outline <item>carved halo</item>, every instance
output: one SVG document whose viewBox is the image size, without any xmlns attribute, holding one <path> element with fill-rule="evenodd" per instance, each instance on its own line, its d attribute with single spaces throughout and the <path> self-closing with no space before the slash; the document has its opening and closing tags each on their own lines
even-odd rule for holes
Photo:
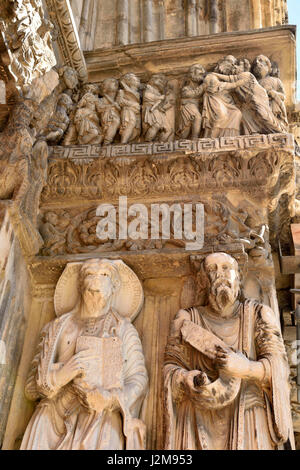
<svg viewBox="0 0 300 470">
<path fill-rule="evenodd" d="M 133 321 L 139 313 L 142 307 L 144 299 L 143 289 L 140 281 L 134 272 L 121 260 L 108 260 L 113 263 L 118 270 L 121 281 L 121 287 L 115 292 L 112 304 L 113 309 L 120 315 Z M 58 317 L 73 310 L 80 299 L 80 293 L 78 287 L 80 267 L 85 263 L 81 262 L 68 263 L 65 268 L 57 283 L 54 296 L 54 305 L 56 314 Z"/>
</svg>

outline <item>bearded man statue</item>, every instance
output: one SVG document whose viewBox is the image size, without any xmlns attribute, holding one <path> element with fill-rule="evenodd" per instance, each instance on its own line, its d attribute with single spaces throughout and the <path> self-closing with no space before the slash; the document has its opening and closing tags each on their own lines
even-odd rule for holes
<svg viewBox="0 0 300 470">
<path fill-rule="evenodd" d="M 207 256 L 202 263 L 201 272 L 207 292 L 208 301 L 206 306 L 179 311 L 172 323 L 167 345 L 164 365 L 166 449 L 183 450 L 281 450 L 294 448 L 294 440 L 290 406 L 289 367 L 278 319 L 270 308 L 251 299 L 241 300 L 241 285 L 238 264 L 232 257 L 224 253 L 214 253 Z"/>
<path fill-rule="evenodd" d="M 140 281 L 132 270 L 120 260 L 93 259 L 84 262 L 68 263 L 56 287 L 54 302 L 57 318 L 46 325 L 42 332 L 40 341 L 28 377 L 25 390 L 26 397 L 30 400 L 39 402 L 27 427 L 21 446 L 21 450 L 142 450 L 145 446 L 145 425 L 139 418 L 140 409 L 146 393 L 148 378 L 141 344 L 137 331 L 131 323 L 141 309 L 143 302 L 143 291 Z"/>
</svg>

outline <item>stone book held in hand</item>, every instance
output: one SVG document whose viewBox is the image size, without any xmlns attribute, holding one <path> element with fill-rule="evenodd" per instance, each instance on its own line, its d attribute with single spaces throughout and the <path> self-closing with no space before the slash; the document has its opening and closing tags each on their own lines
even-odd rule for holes
<svg viewBox="0 0 300 470">
<path fill-rule="evenodd" d="M 94 362 L 90 363 L 89 368 L 86 372 L 84 378 L 80 380 L 84 382 L 90 387 L 92 386 L 101 388 L 108 390 L 115 388 L 123 388 L 122 351 L 122 343 L 120 339 L 116 337 L 104 337 L 100 338 L 91 336 L 81 336 L 77 338 L 76 347 L 76 353 L 86 350 L 95 351 L 95 357 Z"/>
</svg>

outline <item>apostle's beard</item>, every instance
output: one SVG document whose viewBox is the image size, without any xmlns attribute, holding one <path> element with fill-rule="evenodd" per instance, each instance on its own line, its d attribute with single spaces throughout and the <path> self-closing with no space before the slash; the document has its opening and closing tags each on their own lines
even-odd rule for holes
<svg viewBox="0 0 300 470">
<path fill-rule="evenodd" d="M 226 316 L 224 309 L 234 304 L 237 299 L 238 295 L 238 290 L 236 286 L 232 282 L 227 279 L 219 278 L 212 283 L 210 288 L 209 297 L 209 302 L 212 307 L 216 311 L 222 316 Z"/>
</svg>

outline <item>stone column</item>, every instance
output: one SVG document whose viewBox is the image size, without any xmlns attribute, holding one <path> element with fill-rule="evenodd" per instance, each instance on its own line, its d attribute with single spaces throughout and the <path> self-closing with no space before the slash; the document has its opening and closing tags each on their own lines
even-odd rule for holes
<svg viewBox="0 0 300 470">
<path fill-rule="evenodd" d="M 23 345 L 25 332 L 25 325 L 29 310 L 30 296 L 30 288 L 29 277 L 24 258 L 7 210 L 0 225 L 0 449 L 3 448 L 3 443 L 6 426 L 17 379 L 17 373 Z"/>
<path fill-rule="evenodd" d="M 207 27 L 208 25 L 206 20 L 205 22 L 206 4 L 206 0 L 197 0 L 196 9 L 197 30 L 197 35 L 202 35 L 207 34 Z"/>
<path fill-rule="evenodd" d="M 128 0 L 118 0 L 117 4 L 118 8 L 117 13 L 118 14 L 117 21 L 117 43 L 121 45 L 125 45 L 129 43 L 129 11 Z"/>
<path fill-rule="evenodd" d="M 165 13 L 164 0 L 159 0 L 159 38 L 160 40 L 164 40 L 165 38 Z"/>
<path fill-rule="evenodd" d="M 210 30 L 211 34 L 214 34 L 218 32 L 218 9 L 217 0 L 210 0 Z"/>
<path fill-rule="evenodd" d="M 96 28 L 97 18 L 97 14 L 99 2 L 96 0 L 84 0 L 81 17 L 79 31 L 79 37 L 82 49 L 85 50 L 93 50 L 95 32 Z"/>
<path fill-rule="evenodd" d="M 196 0 L 189 0 L 187 1 L 186 22 L 186 35 L 189 37 L 196 36 L 197 34 L 197 27 L 196 6 Z"/>
<path fill-rule="evenodd" d="M 2 80 L 0 80 L 0 104 L 6 104 L 6 85 L 4 81 Z"/>
<path fill-rule="evenodd" d="M 264 0 L 265 8 L 265 22 L 264 27 L 270 27 L 274 26 L 274 0 Z"/>
<path fill-rule="evenodd" d="M 171 321 L 174 317 L 180 307 L 180 296 L 182 284 L 180 279 L 164 278 L 166 279 L 149 279 L 144 282 L 145 297 L 145 301 L 143 309 L 137 320 L 135 325 L 142 339 L 143 349 L 146 361 L 146 365 L 149 375 L 149 390 L 142 409 L 141 418 L 146 423 L 147 435 L 147 449 L 162 449 L 164 440 L 163 423 L 163 379 L 162 374 L 164 359 L 164 354 Z"/>
<path fill-rule="evenodd" d="M 154 40 L 153 33 L 153 9 L 152 0 L 144 0 L 144 5 L 143 3 L 144 9 L 143 8 L 144 24 L 144 42 L 150 42 Z"/>
<path fill-rule="evenodd" d="M 13 396 L 9 412 L 9 416 L 7 424 L 2 448 L 6 450 L 18 449 L 21 443 L 23 434 L 32 415 L 34 410 L 35 404 L 27 400 L 24 395 L 24 390 L 29 369 L 32 361 L 42 328 L 55 317 L 53 304 L 54 286 L 49 285 L 39 286 L 35 285 L 33 288 L 33 296 L 30 308 L 30 312 L 26 329 L 23 350 L 20 363 L 18 368 L 16 363 L 17 373 L 16 382 L 13 391 Z"/>
<path fill-rule="evenodd" d="M 84 0 L 83 3 L 80 21 L 79 32 L 79 36 L 81 40 L 82 35 L 86 32 L 88 23 L 91 0 Z"/>
<path fill-rule="evenodd" d="M 262 28 L 262 11 L 261 0 L 251 0 L 251 6 L 253 22 L 253 27 L 254 29 L 258 29 Z"/>
</svg>

